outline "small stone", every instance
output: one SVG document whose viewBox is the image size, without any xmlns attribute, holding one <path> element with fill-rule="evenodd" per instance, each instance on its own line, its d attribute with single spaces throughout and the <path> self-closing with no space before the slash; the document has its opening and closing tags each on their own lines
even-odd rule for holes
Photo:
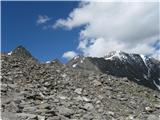
<svg viewBox="0 0 160 120">
<path fill-rule="evenodd" d="M 62 119 L 58 116 L 54 116 L 47 118 L 47 120 L 60 120 Z"/>
<path fill-rule="evenodd" d="M 84 106 L 85 109 L 90 111 L 91 110 L 95 107 L 90 103 L 86 103 Z"/>
<path fill-rule="evenodd" d="M 43 103 L 38 106 L 40 109 L 52 109 L 50 107 L 52 106 L 47 103 Z"/>
<path fill-rule="evenodd" d="M 74 111 L 70 109 L 63 106 L 59 106 L 58 109 L 58 110 L 60 114 L 68 117 L 74 114 Z"/>
<path fill-rule="evenodd" d="M 93 82 L 94 86 L 100 86 L 101 84 L 102 83 L 97 80 L 94 80 Z"/>
<path fill-rule="evenodd" d="M 28 106 L 24 107 L 23 111 L 26 112 L 32 112 L 36 111 L 36 107 L 31 107 Z"/>
<path fill-rule="evenodd" d="M 31 119 L 36 118 L 37 118 L 37 116 L 33 114 L 21 113 L 17 113 L 16 116 L 19 117 L 26 117 Z"/>
<path fill-rule="evenodd" d="M 78 96 L 74 98 L 75 100 L 79 101 L 83 101 L 83 98 L 80 96 Z"/>
<path fill-rule="evenodd" d="M 64 79 L 65 78 L 67 77 L 67 73 L 66 75 L 65 73 L 61 75 Z"/>
<path fill-rule="evenodd" d="M 50 86 L 50 83 L 49 82 L 45 82 L 44 85 L 46 87 Z"/>
<path fill-rule="evenodd" d="M 148 112 L 152 112 L 154 110 L 150 107 L 145 107 L 145 111 Z"/>
<path fill-rule="evenodd" d="M 82 96 L 82 99 L 86 102 L 91 102 L 91 99 L 88 98 L 84 96 Z"/>
<path fill-rule="evenodd" d="M 156 107 L 154 108 L 160 109 L 160 103 L 158 104 L 153 105 Z"/>
<path fill-rule="evenodd" d="M 77 90 L 76 88 L 74 92 L 78 94 L 82 94 L 82 88 L 77 88 Z"/>
<path fill-rule="evenodd" d="M 38 116 L 38 120 L 45 120 L 45 116 Z"/>
<path fill-rule="evenodd" d="M 9 111 L 14 112 L 20 111 L 19 110 L 19 109 L 17 105 L 16 106 L 15 102 L 11 102 L 7 107 L 9 108 Z"/>
<path fill-rule="evenodd" d="M 155 116 L 157 115 L 152 115 L 152 114 L 148 116 L 147 119 L 148 120 L 160 120 L 160 117 Z"/>
<path fill-rule="evenodd" d="M 128 118 L 130 120 L 134 120 L 134 116 L 133 115 L 129 115 Z"/>
<path fill-rule="evenodd" d="M 114 116 L 114 112 L 110 111 L 108 111 L 108 114 Z"/>
<path fill-rule="evenodd" d="M 56 72 L 60 73 L 60 70 L 56 70 Z"/>
<path fill-rule="evenodd" d="M 83 120 L 96 120 L 92 118 L 94 118 L 92 114 L 87 114 L 83 115 Z"/>
<path fill-rule="evenodd" d="M 102 95 L 98 95 L 98 97 L 101 101 L 104 97 Z"/>
<path fill-rule="evenodd" d="M 62 95 L 59 95 L 58 97 L 63 100 L 67 99 L 67 97 Z"/>
<path fill-rule="evenodd" d="M 48 110 L 44 113 L 46 114 L 54 116 L 56 116 L 56 114 L 54 110 Z"/>
<path fill-rule="evenodd" d="M 97 103 L 95 104 L 98 104 L 102 102 L 99 100 L 95 102 Z"/>
</svg>

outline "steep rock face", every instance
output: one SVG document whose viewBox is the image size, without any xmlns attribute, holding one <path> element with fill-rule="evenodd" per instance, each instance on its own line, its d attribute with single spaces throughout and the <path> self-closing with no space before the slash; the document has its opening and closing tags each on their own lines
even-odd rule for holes
<svg viewBox="0 0 160 120">
<path fill-rule="evenodd" d="M 30 52 L 24 47 L 21 45 L 15 48 L 15 49 L 8 53 L 6 54 L 9 56 L 13 58 L 22 59 L 25 61 L 29 60 L 33 61 L 37 61 L 38 63 L 38 60 L 32 56 Z"/>
<path fill-rule="evenodd" d="M 7 54 L 9 55 L 13 55 L 18 57 L 31 58 L 32 56 L 29 51 L 24 48 L 23 46 L 18 46 L 18 47 L 14 49 L 14 50 Z"/>
<path fill-rule="evenodd" d="M 120 77 L 128 77 L 129 79 L 134 81 L 145 86 L 149 87 L 153 89 L 159 89 L 160 91 L 160 63 L 159 61 L 152 58 L 146 57 L 142 55 L 136 54 L 129 54 L 124 52 L 118 51 L 114 51 L 101 58 L 96 58 L 79 56 L 74 58 L 66 64 L 69 66 L 75 68 L 79 68 L 89 70 L 102 72 L 108 74 L 109 74 Z"/>
</svg>

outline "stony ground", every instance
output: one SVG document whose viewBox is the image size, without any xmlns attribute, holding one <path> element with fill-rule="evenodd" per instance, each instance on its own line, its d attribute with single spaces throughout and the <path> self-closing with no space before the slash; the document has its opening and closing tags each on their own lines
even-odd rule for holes
<svg viewBox="0 0 160 120">
<path fill-rule="evenodd" d="M 2 66 L 1 71 L 1 108 L 2 120 L 160 120 L 160 95 L 159 91 L 153 90 L 143 86 L 137 84 L 131 81 L 126 78 L 120 78 L 105 74 L 100 73 L 96 73 L 91 71 L 70 68 L 55 61 L 48 63 L 40 63 L 34 59 L 28 58 L 19 57 L 2 54 L 1 57 L 1 62 Z"/>
</svg>

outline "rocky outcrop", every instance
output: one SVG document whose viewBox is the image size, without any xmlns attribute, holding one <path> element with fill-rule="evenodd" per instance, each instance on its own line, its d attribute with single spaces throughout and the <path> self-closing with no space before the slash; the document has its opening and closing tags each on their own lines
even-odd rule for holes
<svg viewBox="0 0 160 120">
<path fill-rule="evenodd" d="M 19 46 L 9 53 L 7 54 L 9 55 L 17 57 L 22 58 L 30 59 L 33 58 L 29 51 L 24 48 L 24 47 L 20 45 L 21 46 Z"/>
</svg>

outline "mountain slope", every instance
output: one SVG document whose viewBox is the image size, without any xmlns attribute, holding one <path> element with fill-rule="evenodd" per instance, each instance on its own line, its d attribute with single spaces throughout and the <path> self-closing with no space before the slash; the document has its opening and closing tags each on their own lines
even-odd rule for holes
<svg viewBox="0 0 160 120">
<path fill-rule="evenodd" d="M 54 60 L 46 63 L 42 63 L 33 59 L 27 59 L 24 57 L 17 57 L 22 55 L 18 53 L 18 55 L 14 54 L 14 55 L 1 54 L 1 65 L 2 63 L 1 73 L 2 77 L 1 78 L 1 107 L 2 119 L 13 120 L 156 120 L 160 119 L 159 112 L 160 114 L 160 96 L 159 91 L 154 90 L 144 86 L 137 84 L 126 77 L 120 77 L 111 75 L 101 72 L 97 66 L 91 66 L 92 70 L 90 69 L 76 69 L 79 64 L 69 67 L 66 65 L 61 64 L 58 60 Z M 92 58 L 88 59 L 81 56 L 82 61 L 78 61 L 85 64 L 85 63 L 94 65 L 93 63 L 99 63 L 95 65 L 101 64 L 101 59 L 96 58 L 91 62 Z M 79 57 L 75 58 L 76 60 L 80 59 L 80 55 Z M 86 68 L 90 68 L 89 64 Z M 103 58 L 103 59 L 105 63 L 105 59 Z"/>
<path fill-rule="evenodd" d="M 104 57 L 102 58 L 96 58 L 79 56 L 74 58 L 66 64 L 69 66 L 75 68 L 79 68 L 88 70 L 92 70 L 101 72 L 112 75 L 122 77 L 128 77 L 129 79 L 134 81 L 145 86 L 149 87 L 153 89 L 159 89 L 160 91 L 160 61 L 159 61 L 152 58 L 142 56 L 144 55 L 134 54 L 128 54 L 124 52 L 118 51 L 115 51 L 111 52 Z"/>
</svg>

